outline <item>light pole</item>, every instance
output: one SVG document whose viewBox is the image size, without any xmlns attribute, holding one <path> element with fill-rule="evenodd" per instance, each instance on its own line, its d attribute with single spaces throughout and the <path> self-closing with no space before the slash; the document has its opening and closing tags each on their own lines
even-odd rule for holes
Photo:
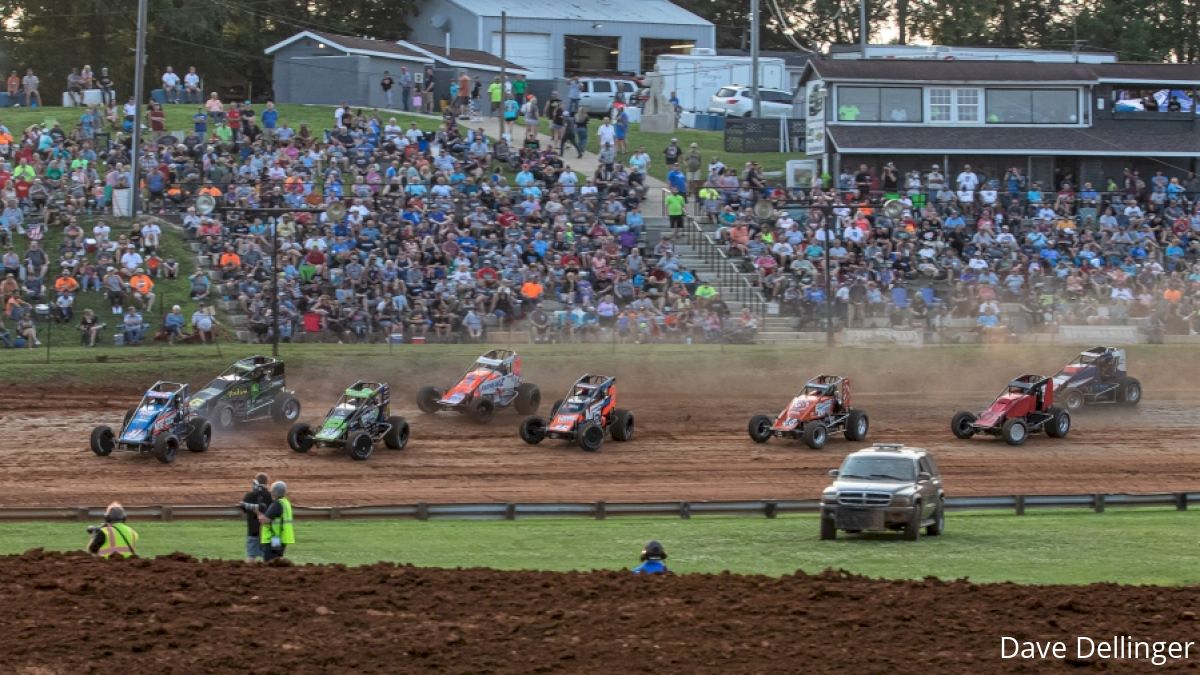
<svg viewBox="0 0 1200 675">
<path fill-rule="evenodd" d="M 134 99 L 135 111 L 132 130 L 131 145 L 131 184 L 130 215 L 131 221 L 136 218 L 139 209 L 140 177 L 141 109 L 144 88 L 143 84 L 144 76 L 147 11 L 147 0 L 139 0 L 138 7 L 136 39 L 134 87 Z"/>
</svg>

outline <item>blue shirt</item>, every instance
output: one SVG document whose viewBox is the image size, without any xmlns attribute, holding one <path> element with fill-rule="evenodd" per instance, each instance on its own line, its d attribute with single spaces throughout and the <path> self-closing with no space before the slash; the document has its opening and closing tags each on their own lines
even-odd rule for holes
<svg viewBox="0 0 1200 675">
<path fill-rule="evenodd" d="M 665 574 L 669 571 L 663 560 L 652 559 L 644 562 L 632 570 L 634 574 L 644 574 L 648 575 L 659 574 Z"/>
<path fill-rule="evenodd" d="M 273 129 L 276 127 L 278 116 L 278 110 L 269 109 L 268 110 L 264 110 L 261 116 L 263 127 L 267 129 Z"/>
</svg>

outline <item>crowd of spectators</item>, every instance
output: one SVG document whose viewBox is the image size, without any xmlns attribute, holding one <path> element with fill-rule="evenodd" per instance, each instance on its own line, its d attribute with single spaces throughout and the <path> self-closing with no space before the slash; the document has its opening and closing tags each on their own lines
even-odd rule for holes
<svg viewBox="0 0 1200 675">
<path fill-rule="evenodd" d="M 400 124 L 375 112 L 339 106 L 328 130 L 292 129 L 273 106 L 226 105 L 213 93 L 183 134 L 168 135 L 158 106 L 143 112 L 151 132 L 141 155 L 144 176 L 133 181 L 128 138 L 100 139 L 105 121 L 86 108 L 75 127 L 0 128 L 0 235 L 5 345 L 37 346 L 39 317 L 78 326 L 83 344 L 161 340 L 211 340 L 219 328 L 214 305 L 244 318 L 243 340 L 270 341 L 277 320 L 281 341 L 483 341 L 490 330 L 527 330 L 532 341 L 688 342 L 751 339 L 759 318 L 748 310 L 732 311 L 712 282 L 687 269 L 675 251 L 677 233 L 648 241 L 642 211 L 651 159 L 642 148 L 617 156 L 612 124 L 602 121 L 595 134 L 602 150 L 597 170 L 581 175 L 559 151 L 536 137 L 490 139 L 480 127 L 463 133 L 451 111 L 441 122 Z M 851 166 L 836 176 L 818 176 L 812 189 L 787 191 L 769 186 L 757 164 L 735 169 L 672 142 L 665 152 L 672 217 L 683 211 L 683 194 L 766 295 L 802 329 L 817 329 L 830 301 L 840 326 L 918 326 L 928 331 L 969 325 L 998 336 L 1062 324 L 1140 324 L 1155 334 L 1199 329 L 1200 180 L 1191 174 L 1143 176 L 1132 169 L 1100 186 L 1063 176 L 1045 187 L 1014 168 L 994 178 L 962 167 Z M 178 306 L 158 307 L 155 283 L 180 275 L 179 262 L 161 254 L 162 231 L 152 222 L 113 237 L 102 216 L 117 192 L 136 185 L 153 211 L 179 219 L 202 264 L 186 281 L 198 309 L 188 318 Z M 80 293 L 102 294 L 109 311 L 73 313 Z M 771 218 L 756 218 L 754 204 L 764 197 L 777 205 Z M 63 233 L 56 251 L 42 249 L 48 231 Z M 211 196 L 218 207 L 208 214 L 196 208 L 200 195 Z M 135 105 L 119 120 L 109 120 L 118 130 L 139 115 Z M 831 261 L 831 298 L 825 296 L 825 253 Z M 344 217 L 321 210 L 344 204 Z"/>
<path fill-rule="evenodd" d="M 741 177 L 716 169 L 698 190 L 701 212 L 715 226 L 718 239 L 756 278 L 762 291 L 803 327 L 821 325 L 827 310 L 824 272 L 827 240 L 833 308 L 839 326 L 885 325 L 936 329 L 974 325 L 985 336 L 1005 337 L 1029 330 L 1053 329 L 1057 325 L 1140 325 L 1153 340 L 1164 333 L 1197 334 L 1200 318 L 1200 178 L 1186 171 L 1167 177 L 1168 166 L 1149 175 L 1127 168 L 1121 176 L 1077 185 L 1071 174 L 1060 176 L 1051 185 L 1029 180 L 1017 166 L 998 176 L 982 175 L 966 163 L 952 172 L 936 164 L 902 170 L 889 161 L 882 166 L 848 167 L 837 176 L 818 176 L 812 189 L 785 192 L 755 185 L 751 167 Z M 751 206 L 764 193 L 778 206 L 771 218 L 757 219 Z"/>
</svg>

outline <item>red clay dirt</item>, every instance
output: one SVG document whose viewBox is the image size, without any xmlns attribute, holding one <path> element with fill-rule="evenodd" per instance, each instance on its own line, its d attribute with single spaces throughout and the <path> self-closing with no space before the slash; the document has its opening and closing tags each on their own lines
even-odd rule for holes
<svg viewBox="0 0 1200 675">
<path fill-rule="evenodd" d="M 238 497 L 258 470 L 287 480 L 297 503 L 316 506 L 395 503 L 804 499 L 815 498 L 845 454 L 864 445 L 834 437 L 821 452 L 779 438 L 758 446 L 747 437 L 746 423 L 754 412 L 777 413 L 806 378 L 824 370 L 852 375 L 855 404 L 871 414 L 870 441 L 903 442 L 932 449 L 941 463 L 949 495 L 1193 490 L 1200 467 L 1200 426 L 1194 422 L 1200 391 L 1194 384 L 1199 367 L 1187 360 L 1168 372 L 1132 372 L 1144 382 L 1145 400 L 1138 408 L 1098 407 L 1077 414 L 1070 437 L 1062 441 L 1037 434 L 1020 448 L 986 436 L 959 442 L 948 429 L 956 409 L 983 409 L 1020 368 L 1008 363 L 959 362 L 948 357 L 935 368 L 912 366 L 901 352 L 861 350 L 829 358 L 830 363 L 766 363 L 732 369 L 713 363 L 686 373 L 642 366 L 617 369 L 620 403 L 635 413 L 638 433 L 630 443 L 607 442 L 600 453 L 591 454 L 559 441 L 529 447 L 517 437 L 518 414 L 500 410 L 490 425 L 480 426 L 450 412 L 428 417 L 415 410 L 415 391 L 423 383 L 451 383 L 459 372 L 415 372 L 394 366 L 331 374 L 310 363 L 289 364 L 289 384 L 298 387 L 306 421 L 320 418 L 343 385 L 360 376 L 391 379 L 394 411 L 409 418 L 413 432 L 408 448 L 398 452 L 379 447 L 367 462 L 355 462 L 338 450 L 317 449 L 304 456 L 288 450 L 284 428 L 265 423 L 216 439 L 204 454 L 182 452 L 173 466 L 122 451 L 101 459 L 86 449 L 92 425 L 119 424 L 124 409 L 134 404 L 146 382 L 89 388 L 13 387 L 0 394 L 0 472 L 6 478 L 0 506 L 101 505 L 117 497 L 128 505 L 179 504 L 227 504 Z M 534 359 L 526 359 L 526 375 L 543 388 L 543 412 L 586 366 L 536 369 Z M 1052 353 L 1041 366 L 1050 373 L 1062 357 Z"/>
<path fill-rule="evenodd" d="M 774 578 L 721 574 L 637 578 L 626 572 L 557 573 L 427 569 L 380 564 L 365 567 L 260 565 L 213 561 L 198 562 L 181 553 L 153 560 L 103 561 L 82 555 L 35 552 L 0 558 L 0 612 L 5 618 L 5 639 L 0 644 L 4 671 L 27 675 L 54 673 L 525 673 L 1042 672 L 1070 666 L 1113 672 L 1175 671 L 1193 663 L 1176 659 L 1157 669 L 1145 661 L 1106 661 L 1095 658 L 1022 662 L 1000 660 L 1001 635 L 1026 640 L 1066 640 L 1074 658 L 1076 635 L 1106 640 L 1118 635 L 1157 640 L 1193 640 L 1200 608 L 1192 588 L 978 585 L 961 581 L 879 581 L 832 572 Z"/>
</svg>

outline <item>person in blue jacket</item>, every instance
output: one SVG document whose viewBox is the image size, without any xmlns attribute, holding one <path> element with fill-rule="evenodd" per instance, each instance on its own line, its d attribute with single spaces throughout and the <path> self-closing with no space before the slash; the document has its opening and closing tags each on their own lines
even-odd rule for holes
<svg viewBox="0 0 1200 675">
<path fill-rule="evenodd" d="M 664 561 L 668 557 L 660 542 L 653 540 L 648 542 L 641 553 L 641 557 L 642 563 L 632 570 L 634 574 L 644 574 L 648 575 L 659 574 L 667 574 L 669 571 Z"/>
</svg>

